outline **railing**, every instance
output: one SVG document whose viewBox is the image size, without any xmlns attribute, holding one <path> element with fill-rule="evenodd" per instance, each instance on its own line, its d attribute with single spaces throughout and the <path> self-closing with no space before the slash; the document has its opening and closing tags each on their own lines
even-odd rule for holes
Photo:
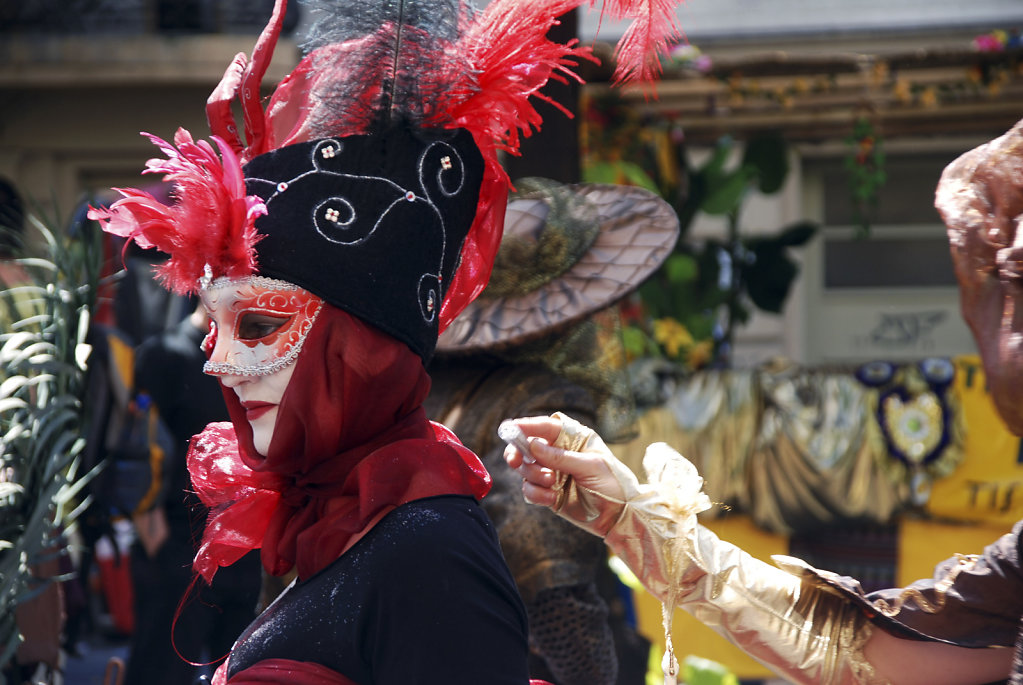
<svg viewBox="0 0 1023 685">
<path fill-rule="evenodd" d="M 32 33 L 38 34 L 177 34 L 257 33 L 263 28 L 273 9 L 274 0 L 0 0 L 0 34 Z M 284 34 L 289 33 L 298 21 L 298 10 L 296 6 L 289 8 Z"/>
<path fill-rule="evenodd" d="M 888 139 L 904 135 L 999 135 L 1018 121 L 1023 90 L 1023 48 L 1015 47 L 985 53 L 966 44 L 888 54 L 806 54 L 779 52 L 733 56 L 705 62 L 668 64 L 655 101 L 638 89 L 619 96 L 649 116 L 663 116 L 683 123 L 689 143 L 712 143 L 723 135 L 743 136 L 766 130 L 782 130 L 790 141 L 813 142 L 844 139 L 852 135 L 857 119 L 865 116 L 878 124 Z M 605 98 L 611 87 L 596 74 L 587 76 L 586 97 Z M 607 59 L 602 69 L 609 74 L 614 61 Z"/>
</svg>

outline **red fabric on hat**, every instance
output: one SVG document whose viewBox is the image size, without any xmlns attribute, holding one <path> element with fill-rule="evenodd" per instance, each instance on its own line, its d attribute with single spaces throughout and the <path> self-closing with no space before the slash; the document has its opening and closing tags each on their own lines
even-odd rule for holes
<svg viewBox="0 0 1023 685">
<path fill-rule="evenodd" d="M 281 401 L 275 430 L 266 457 L 254 452 L 251 429 L 234 391 L 223 388 L 233 426 L 214 423 L 192 441 L 188 466 L 196 492 L 211 510 L 194 568 L 209 582 L 218 567 L 231 564 L 249 550 L 260 547 L 264 567 L 270 574 L 281 575 L 296 567 L 300 578 L 308 578 L 337 558 L 355 536 L 364 533 L 379 516 L 404 503 L 435 495 L 458 494 L 482 498 L 490 488 L 490 479 L 478 457 L 462 445 L 450 431 L 427 420 L 421 404 L 431 384 L 419 357 L 403 344 L 335 307 L 325 305 L 304 343 L 291 380 Z"/>
</svg>

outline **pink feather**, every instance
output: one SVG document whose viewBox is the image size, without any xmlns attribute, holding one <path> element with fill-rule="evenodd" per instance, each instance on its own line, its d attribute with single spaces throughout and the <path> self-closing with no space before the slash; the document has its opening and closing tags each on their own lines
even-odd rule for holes
<svg viewBox="0 0 1023 685">
<path fill-rule="evenodd" d="M 477 218 L 463 247 L 461 266 L 454 276 L 441 310 L 441 331 L 481 291 L 489 278 L 492 262 L 501 241 L 504 203 L 494 202 L 494 194 L 506 193 L 510 183 L 497 158 L 499 150 L 518 155 L 521 140 L 540 128 L 543 119 L 532 102 L 533 98 L 549 102 L 571 116 L 565 108 L 545 96 L 541 90 L 550 80 L 581 80 L 574 70 L 582 59 L 596 61 L 590 48 L 575 41 L 565 44 L 550 41 L 546 35 L 562 15 L 588 3 L 584 0 L 494 0 L 471 26 L 467 26 L 456 49 L 472 67 L 464 72 L 473 76 L 456 80 L 432 123 L 472 131 L 487 165 Z M 661 71 L 659 58 L 679 35 L 674 13 L 681 0 L 606 0 L 600 10 L 614 20 L 633 19 L 616 48 L 615 83 L 654 81 Z"/>
</svg>

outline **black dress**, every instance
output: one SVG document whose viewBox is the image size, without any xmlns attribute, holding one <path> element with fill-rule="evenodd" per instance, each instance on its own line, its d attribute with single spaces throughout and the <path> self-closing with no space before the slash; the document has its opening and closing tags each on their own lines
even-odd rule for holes
<svg viewBox="0 0 1023 685">
<path fill-rule="evenodd" d="M 493 526 L 474 499 L 452 495 L 417 500 L 394 509 L 331 565 L 309 579 L 292 585 L 246 629 L 233 648 L 228 667 L 229 677 L 268 658 L 320 663 L 360 685 L 495 685 L 527 683 L 527 622 L 522 602 L 502 556 Z"/>
</svg>

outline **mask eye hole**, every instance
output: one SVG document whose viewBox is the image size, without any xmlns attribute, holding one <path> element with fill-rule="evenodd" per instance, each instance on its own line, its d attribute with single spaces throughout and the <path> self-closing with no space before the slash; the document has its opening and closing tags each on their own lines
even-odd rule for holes
<svg viewBox="0 0 1023 685">
<path fill-rule="evenodd" d="M 256 312 L 246 312 L 240 318 L 237 329 L 238 338 L 244 340 L 257 340 L 271 335 L 281 328 L 290 320 L 291 316 L 274 315 Z"/>
</svg>

